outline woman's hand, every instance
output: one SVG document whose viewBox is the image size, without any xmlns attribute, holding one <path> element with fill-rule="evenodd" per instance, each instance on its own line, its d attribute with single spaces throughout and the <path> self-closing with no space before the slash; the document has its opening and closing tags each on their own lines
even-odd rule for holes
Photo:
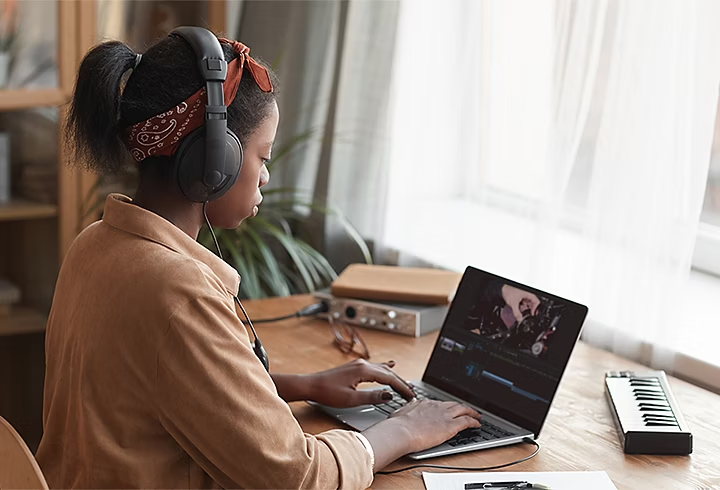
<svg viewBox="0 0 720 490">
<path fill-rule="evenodd" d="M 409 453 L 430 448 L 448 440 L 462 430 L 473 427 L 479 427 L 481 415 L 469 407 L 458 402 L 425 400 L 421 401 L 414 400 L 392 414 L 390 419 L 399 419 L 413 431 L 413 439 L 410 444 Z"/>
<path fill-rule="evenodd" d="M 329 370 L 305 376 L 308 383 L 308 394 L 307 399 L 321 404 L 338 408 L 344 408 L 367 404 L 377 404 L 386 402 L 392 398 L 392 393 L 386 390 L 358 390 L 357 386 L 364 382 L 375 382 L 388 385 L 407 400 L 411 400 L 415 396 L 410 385 L 396 374 L 392 369 L 395 364 L 394 360 L 379 364 L 372 363 L 360 359 Z"/>
<path fill-rule="evenodd" d="M 371 444 L 375 453 L 375 470 L 380 469 L 399 457 L 411 452 L 415 452 L 430 448 L 446 441 L 464 429 L 480 427 L 480 414 L 469 407 L 455 402 L 449 402 L 425 400 L 421 401 L 413 400 L 400 409 L 394 412 L 390 418 L 366 429 L 363 433 Z"/>
</svg>

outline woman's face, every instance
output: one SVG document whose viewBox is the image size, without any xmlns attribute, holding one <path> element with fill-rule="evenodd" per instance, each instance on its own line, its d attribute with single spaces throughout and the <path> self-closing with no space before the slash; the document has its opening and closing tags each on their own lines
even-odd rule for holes
<svg viewBox="0 0 720 490">
<path fill-rule="evenodd" d="M 246 218 L 255 216 L 262 201 L 261 187 L 269 182 L 269 173 L 266 164 L 271 159 L 271 150 L 275 137 L 279 120 L 279 115 L 277 104 L 273 102 L 270 114 L 250 136 L 243 148 L 243 163 L 237 180 L 227 193 L 218 199 L 207 204 L 207 216 L 213 226 L 228 229 L 236 228 Z"/>
</svg>

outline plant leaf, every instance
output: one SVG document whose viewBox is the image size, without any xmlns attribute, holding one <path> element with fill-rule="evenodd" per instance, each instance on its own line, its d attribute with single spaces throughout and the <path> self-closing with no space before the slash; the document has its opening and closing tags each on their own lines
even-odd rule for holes
<svg viewBox="0 0 720 490">
<path fill-rule="evenodd" d="M 307 254 L 306 249 L 302 246 L 307 244 L 301 240 L 294 238 L 293 240 L 297 247 L 297 251 L 299 256 L 303 258 L 303 261 L 306 265 L 307 269 L 311 276 L 313 281 L 313 287 L 310 291 L 314 291 L 316 286 L 323 284 L 322 279 L 319 272 L 317 268 L 317 264 L 309 254 Z"/>
<path fill-rule="evenodd" d="M 289 205 L 296 206 L 303 206 L 330 216 L 337 218 L 344 230 L 360 249 L 366 262 L 372 264 L 372 256 L 366 243 L 359 232 L 345 216 L 339 210 L 325 206 L 315 201 L 286 200 L 274 201 L 272 205 L 280 207 Z"/>
<path fill-rule="evenodd" d="M 327 260 L 321 253 L 305 242 L 300 242 L 300 246 L 304 252 L 314 263 L 316 268 L 323 276 L 325 280 L 320 285 L 325 285 L 337 279 L 337 274 L 335 270 Z"/>
<path fill-rule="evenodd" d="M 308 291 L 304 288 L 304 284 L 302 278 L 292 269 L 286 265 L 280 263 L 280 266 L 284 276 L 288 279 L 291 285 L 291 290 L 293 294 L 304 293 Z"/>
<path fill-rule="evenodd" d="M 263 215 L 270 217 L 274 217 L 278 224 L 282 229 L 288 236 L 293 236 L 292 228 L 287 220 L 279 210 L 274 210 L 271 208 L 263 211 Z M 265 224 L 269 224 L 268 220 L 261 216 L 257 223 Z M 257 216 L 253 219 L 257 220 L 259 218 Z"/>
<path fill-rule="evenodd" d="M 258 261 L 254 260 L 255 255 L 252 251 L 254 243 L 248 240 L 243 244 L 242 253 L 247 271 L 248 276 L 246 281 L 244 281 L 248 296 L 254 299 L 266 297 L 266 295 L 261 286 L 257 267 Z"/>
<path fill-rule="evenodd" d="M 248 228 L 248 235 L 256 244 L 257 249 L 260 253 L 267 272 L 265 279 L 268 284 L 277 295 L 286 296 L 290 294 L 290 288 L 285 278 L 282 273 L 277 260 L 268 246 L 252 228 Z"/>
<path fill-rule="evenodd" d="M 285 234 L 282 230 L 272 225 L 268 225 L 266 230 L 275 237 L 289 254 L 299 273 L 306 287 L 305 292 L 314 291 L 312 276 L 308 270 L 306 262 L 302 260 L 302 256 L 298 253 L 298 249 L 294 239 Z"/>
<path fill-rule="evenodd" d="M 266 286 L 266 291 L 269 296 L 285 296 L 289 295 L 289 292 L 285 294 L 281 291 L 278 291 L 275 287 L 276 285 L 274 279 L 266 267 L 259 267 L 258 270 L 259 275 L 263 282 Z M 283 284 L 287 289 L 288 285 Z"/>
</svg>

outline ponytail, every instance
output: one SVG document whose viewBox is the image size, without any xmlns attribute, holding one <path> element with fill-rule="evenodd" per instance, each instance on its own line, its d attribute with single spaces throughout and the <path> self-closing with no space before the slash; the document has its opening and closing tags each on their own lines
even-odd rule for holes
<svg viewBox="0 0 720 490">
<path fill-rule="evenodd" d="M 120 128 L 118 128 L 121 81 L 124 73 L 136 66 L 136 55 L 132 49 L 124 43 L 117 41 L 110 41 L 95 46 L 85 57 L 81 63 L 72 100 L 70 105 L 67 126 L 67 141 L 77 163 L 98 172 L 113 173 L 120 169 L 127 156 L 121 137 Z"/>
</svg>

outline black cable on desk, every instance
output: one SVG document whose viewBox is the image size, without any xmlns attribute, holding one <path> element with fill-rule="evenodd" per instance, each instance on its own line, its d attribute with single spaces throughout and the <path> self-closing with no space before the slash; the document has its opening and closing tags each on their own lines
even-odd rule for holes
<svg viewBox="0 0 720 490">
<path fill-rule="evenodd" d="M 315 303 L 305 307 L 291 314 L 273 318 L 259 319 L 253 320 L 254 324 L 276 322 L 288 319 L 302 317 L 311 316 L 328 311 L 329 307 L 326 301 Z"/>
<path fill-rule="evenodd" d="M 534 440 L 528 437 L 524 438 L 522 441 L 536 446 L 535 451 L 530 455 L 518 460 L 512 462 L 499 465 L 484 467 L 466 467 L 430 464 L 418 464 L 399 469 L 387 471 L 379 471 L 375 474 L 384 475 L 394 474 L 417 468 L 430 468 L 459 471 L 488 471 L 507 467 L 521 463 L 534 457 L 540 451 L 540 445 Z"/>
</svg>

